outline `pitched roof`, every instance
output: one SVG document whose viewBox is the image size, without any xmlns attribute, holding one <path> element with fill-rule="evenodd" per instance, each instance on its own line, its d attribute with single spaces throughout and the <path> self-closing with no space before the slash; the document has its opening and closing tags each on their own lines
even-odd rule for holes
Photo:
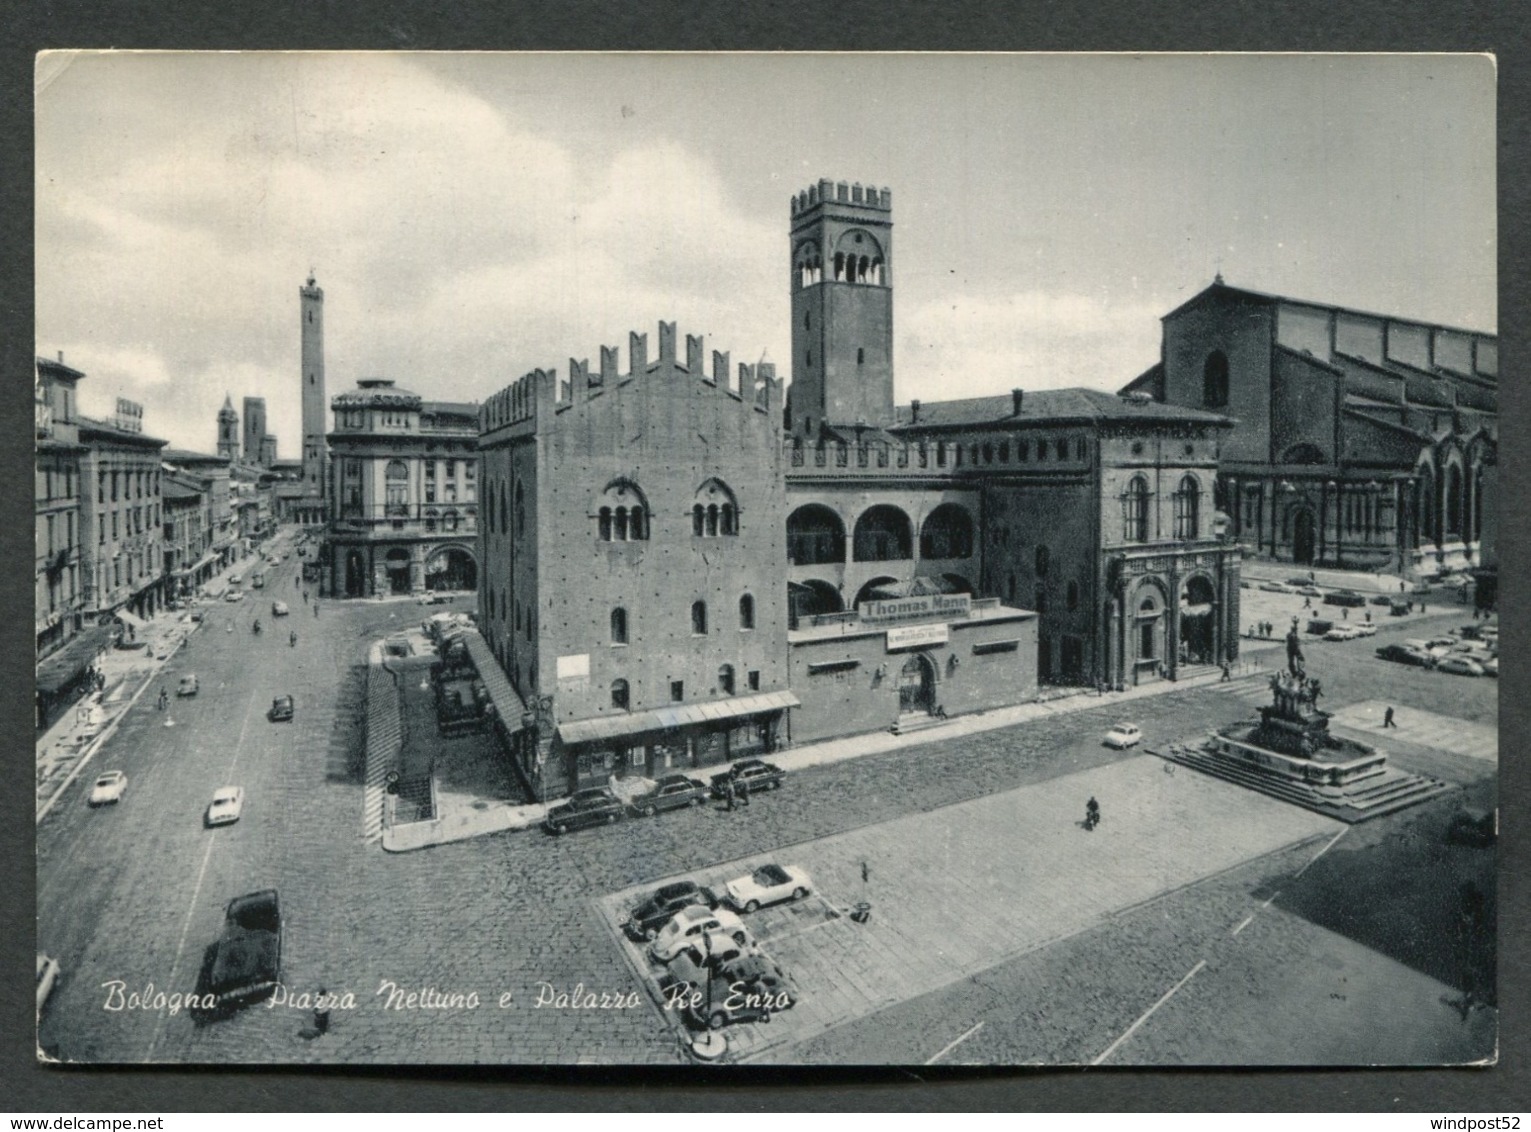
<svg viewBox="0 0 1531 1132">
<path fill-rule="evenodd" d="M 1228 285 L 1219 278 L 1160 318 L 1162 322 L 1212 297 L 1231 297 L 1262 306 L 1284 303 L 1398 323 L 1453 331 L 1478 337 L 1497 338 L 1496 332 L 1454 326 L 1447 324 L 1370 311 Z"/>
<path fill-rule="evenodd" d="M 1024 391 L 1020 413 L 1015 412 L 1011 394 L 938 402 L 921 402 L 917 421 L 912 419 L 909 405 L 896 408 L 897 430 L 996 424 L 1026 425 L 1081 422 L 1094 423 L 1133 421 L 1169 423 L 1177 421 L 1229 425 L 1233 423 L 1229 417 L 1203 410 L 1157 402 L 1149 399 L 1081 388 Z"/>
</svg>

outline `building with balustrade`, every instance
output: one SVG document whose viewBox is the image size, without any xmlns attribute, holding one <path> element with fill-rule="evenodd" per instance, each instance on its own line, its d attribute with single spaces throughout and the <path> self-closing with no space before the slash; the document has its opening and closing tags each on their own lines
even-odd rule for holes
<svg viewBox="0 0 1531 1132">
<path fill-rule="evenodd" d="M 333 397 L 334 429 L 328 436 L 326 511 L 330 517 L 321 554 L 321 592 L 331 596 L 352 597 L 475 589 L 478 585 L 477 533 L 478 515 L 478 405 L 428 401 L 386 379 L 362 379 L 356 389 Z"/>
<path fill-rule="evenodd" d="M 1165 403 L 1225 413 L 1237 422 L 1224 441 L 1217 478 L 1217 504 L 1231 519 L 1233 536 L 1256 556 L 1306 565 L 1385 571 L 1419 579 L 1484 567 L 1482 537 L 1493 521 L 1497 432 L 1498 341 L 1496 335 L 1352 310 L 1229 286 L 1220 278 L 1163 318 L 1161 360 L 1125 388 Z"/>
</svg>

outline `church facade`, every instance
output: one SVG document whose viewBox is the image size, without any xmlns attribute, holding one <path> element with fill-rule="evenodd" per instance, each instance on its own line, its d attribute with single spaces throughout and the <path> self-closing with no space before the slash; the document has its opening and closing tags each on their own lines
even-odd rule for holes
<svg viewBox="0 0 1531 1132">
<path fill-rule="evenodd" d="M 1163 318 L 1161 361 L 1126 387 L 1166 404 L 1200 408 L 1234 417 L 1219 463 L 1216 500 L 1231 519 L 1233 535 L 1258 556 L 1305 565 L 1384 571 L 1421 579 L 1485 567 L 1483 532 L 1492 525 L 1498 436 L 1498 340 L 1491 334 L 1367 313 L 1228 286 L 1220 279 Z"/>
</svg>

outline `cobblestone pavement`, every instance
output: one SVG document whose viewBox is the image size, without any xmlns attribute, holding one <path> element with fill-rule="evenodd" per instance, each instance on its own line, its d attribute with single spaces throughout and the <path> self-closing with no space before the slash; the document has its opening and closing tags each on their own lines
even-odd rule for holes
<svg viewBox="0 0 1531 1132">
<path fill-rule="evenodd" d="M 731 815 L 714 806 L 550 839 L 533 830 L 394 855 L 363 839 L 357 816 L 363 782 L 359 696 L 367 649 L 378 636 L 419 620 L 419 609 L 406 602 L 325 603 L 318 620 L 300 602 L 292 615 L 301 641 L 204 629 L 163 676 L 198 671 L 203 693 L 160 714 L 148 696 L 131 710 L 95 765 L 126 770 L 130 788 L 122 805 L 90 812 L 78 783 L 39 826 L 39 947 L 60 959 L 63 974 L 42 1021 L 42 1046 L 63 1059 L 89 1061 L 519 1063 L 671 1063 L 684 1058 L 673 1034 L 643 994 L 630 1009 L 581 1009 L 576 989 L 625 995 L 642 989 L 598 912 L 594 897 L 673 876 L 884 823 L 1117 763 L 1124 757 L 1098 742 L 1121 709 L 1111 704 L 1026 726 L 796 772 L 780 790 Z M 1186 970 L 1204 936 L 1174 930 L 1169 910 L 1234 923 L 1250 901 L 1249 886 L 1284 857 L 1247 864 L 1242 886 L 1222 873 L 939 992 L 867 1017 L 826 1035 L 851 1047 L 868 1026 L 885 1032 L 909 1009 L 928 1035 L 956 1036 L 975 1023 L 941 995 L 982 992 L 996 1009 L 1040 1009 L 1032 1055 L 1001 1044 L 996 1060 L 1072 1060 L 1095 1055 Z M 225 1022 L 197 1027 L 185 1013 L 104 1009 L 110 979 L 125 989 L 189 990 L 229 897 L 266 886 L 279 888 L 287 921 L 283 975 L 291 996 L 319 987 L 355 996 L 356 1009 L 334 1011 L 330 1033 L 316 1038 L 306 1009 L 258 1005 Z M 1151 741 L 1229 717 L 1230 694 L 1207 688 L 1134 702 L 1130 713 Z M 1415 707 L 1460 718 L 1491 720 L 1494 691 L 1490 681 L 1458 681 L 1455 687 L 1421 684 Z M 1338 705 L 1393 696 L 1392 674 L 1363 643 L 1344 675 L 1324 678 Z M 206 832 L 199 820 L 212 790 L 230 781 L 247 788 L 245 816 L 236 826 Z M 476 997 L 478 1004 L 387 1006 L 389 988 Z M 298 719 L 279 726 L 264 719 L 272 695 L 295 694 Z M 1098 1001 L 1070 997 L 1082 982 L 1113 988 Z M 1087 969 L 1056 965 L 1081 946 L 1094 962 Z M 792 1058 L 817 1059 L 823 1051 L 813 1044 L 792 1048 Z M 1020 986 L 1005 981 L 1011 971 L 1028 972 Z M 539 1002 L 564 991 L 575 1003 Z M 1441 755 L 1487 771 L 1484 761 Z M 1100 1032 L 1081 1039 L 1081 1018 Z M 1142 1051 L 1158 1048 L 1144 1026 Z"/>
</svg>

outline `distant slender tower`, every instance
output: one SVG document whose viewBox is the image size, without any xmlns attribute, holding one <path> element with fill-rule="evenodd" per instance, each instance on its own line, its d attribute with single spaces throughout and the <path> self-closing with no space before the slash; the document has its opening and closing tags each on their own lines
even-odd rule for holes
<svg viewBox="0 0 1531 1132">
<path fill-rule="evenodd" d="M 790 206 L 792 349 L 790 400 L 793 431 L 801 433 L 822 423 L 884 425 L 893 423 L 891 228 L 891 190 L 823 180 L 792 198 Z"/>
<path fill-rule="evenodd" d="M 262 455 L 262 443 L 266 433 L 266 404 L 264 398 L 246 396 L 243 400 L 243 443 L 244 463 L 253 466 L 264 466 Z"/>
<path fill-rule="evenodd" d="M 240 457 L 239 418 L 232 405 L 231 397 L 226 394 L 225 404 L 219 411 L 217 415 L 218 430 L 217 453 L 220 457 L 226 457 L 232 462 L 238 462 Z"/>
<path fill-rule="evenodd" d="M 326 425 L 323 336 L 323 293 L 311 273 L 304 287 L 300 288 L 301 304 L 302 420 L 303 435 L 302 456 L 302 482 L 307 492 L 315 496 L 322 495 L 325 479 Z"/>
</svg>

